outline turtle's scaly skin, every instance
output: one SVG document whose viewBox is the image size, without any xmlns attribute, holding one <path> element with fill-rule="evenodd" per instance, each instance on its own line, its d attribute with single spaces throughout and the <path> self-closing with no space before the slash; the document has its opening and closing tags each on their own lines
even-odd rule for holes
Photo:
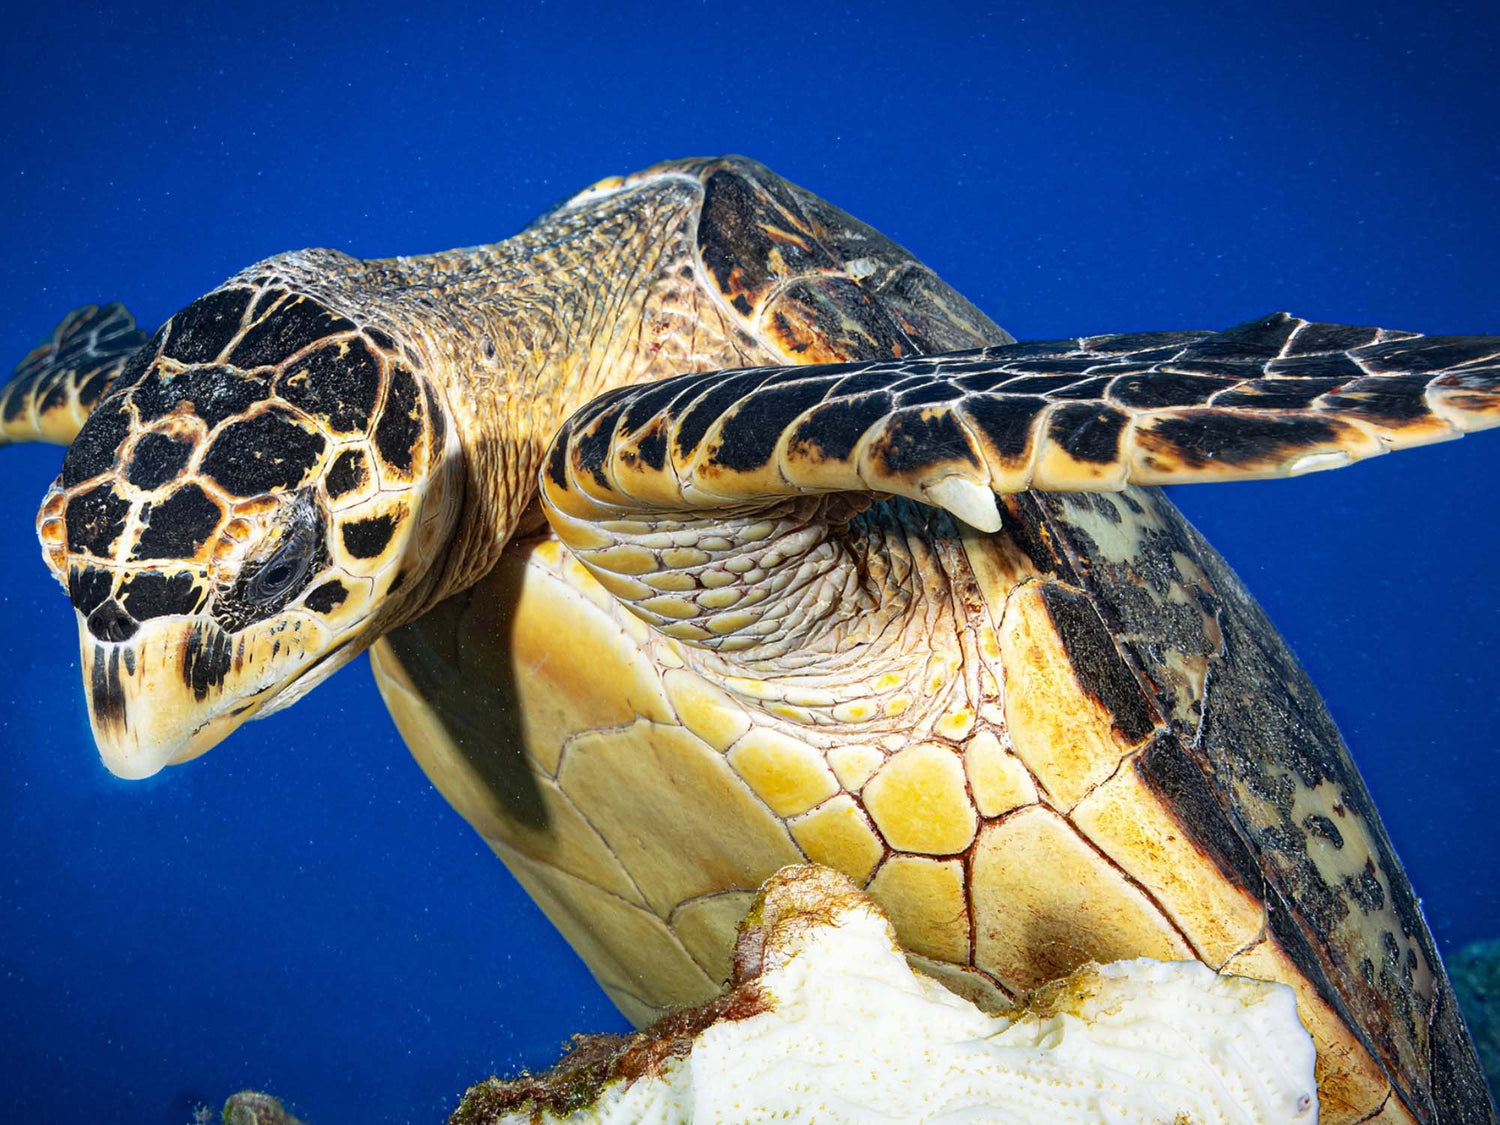
<svg viewBox="0 0 1500 1125">
<path fill-rule="evenodd" d="M 597 185 L 511 240 L 490 247 L 374 262 L 308 250 L 256 265 L 174 317 L 125 368 L 73 444 L 38 521 L 46 553 L 77 607 L 95 733 L 111 769 L 139 775 L 207 749 L 245 719 L 287 704 L 372 640 L 380 686 L 415 756 L 554 919 L 632 1018 L 713 996 L 726 976 L 735 923 L 767 874 L 804 856 L 842 869 L 871 890 L 923 966 L 991 1006 L 1092 958 L 1183 957 L 1292 984 L 1316 1041 L 1325 1121 L 1494 1121 L 1439 959 L 1363 785 L 1307 679 L 1224 563 L 1147 482 L 1295 473 L 1500 422 L 1494 341 L 1347 329 L 1273 316 L 1232 330 L 1018 345 L 899 246 L 748 160 L 682 161 Z M 846 368 L 720 369 L 891 360 Z"/>
</svg>

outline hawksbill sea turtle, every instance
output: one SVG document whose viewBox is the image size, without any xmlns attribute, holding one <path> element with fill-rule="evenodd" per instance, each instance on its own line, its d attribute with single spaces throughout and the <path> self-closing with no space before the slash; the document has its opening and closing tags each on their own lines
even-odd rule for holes
<svg viewBox="0 0 1500 1125">
<path fill-rule="evenodd" d="M 106 765 L 139 778 L 207 751 L 247 720 L 287 706 L 369 645 L 384 698 L 415 758 L 568 937 L 623 1012 L 639 1023 L 715 995 L 729 974 L 735 927 L 766 876 L 807 858 L 845 871 L 888 911 L 914 963 L 991 1009 L 1090 960 L 1196 958 L 1224 972 L 1290 983 L 1316 1044 L 1324 1121 L 1495 1122 L 1471 1043 L 1419 905 L 1346 749 L 1309 680 L 1231 570 L 1153 485 L 1295 475 L 1500 424 L 1500 339 L 1343 327 L 1276 314 L 1220 332 L 1157 332 L 1018 344 L 899 245 L 753 161 L 735 157 L 670 162 L 586 189 L 509 240 L 482 247 L 366 262 L 329 249 L 287 253 L 252 266 L 176 314 L 148 340 L 118 304 L 71 313 L 0 392 L 3 437 L 71 443 L 37 520 L 44 556 L 77 609 L 87 709 Z"/>
</svg>

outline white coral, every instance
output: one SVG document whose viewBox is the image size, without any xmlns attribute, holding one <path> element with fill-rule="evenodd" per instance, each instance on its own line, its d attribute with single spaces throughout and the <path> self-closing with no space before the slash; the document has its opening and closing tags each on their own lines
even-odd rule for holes
<svg viewBox="0 0 1500 1125">
<path fill-rule="evenodd" d="M 1013 1123 L 1017 1125 L 1265 1125 L 1317 1121 L 1313 1043 L 1298 1021 L 1293 993 L 1286 986 L 1218 975 L 1197 962 L 1130 961 L 1086 968 L 1035 995 L 1024 1010 L 994 1018 L 909 968 L 883 912 L 840 876 L 819 867 L 788 868 L 770 880 L 741 940 L 742 964 L 748 940 L 759 973 L 746 973 L 740 984 L 758 991 L 762 1010 L 745 1018 L 720 1020 L 698 1033 L 687 1053 L 670 1057 L 651 1075 L 607 1082 L 592 1105 L 564 1116 L 541 1115 L 539 1120 L 604 1125 L 748 1125 L 759 1122 Z M 534 1103 L 500 1122 L 533 1122 Z"/>
</svg>

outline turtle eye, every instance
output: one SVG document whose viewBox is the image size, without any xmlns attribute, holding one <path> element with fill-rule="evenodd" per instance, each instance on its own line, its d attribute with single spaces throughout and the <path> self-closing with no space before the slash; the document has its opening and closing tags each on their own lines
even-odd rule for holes
<svg viewBox="0 0 1500 1125">
<path fill-rule="evenodd" d="M 313 561 L 314 549 L 313 535 L 309 529 L 298 529 L 267 559 L 250 579 L 245 589 L 245 599 L 252 604 L 261 605 L 276 601 L 297 585 L 306 575 Z"/>
</svg>

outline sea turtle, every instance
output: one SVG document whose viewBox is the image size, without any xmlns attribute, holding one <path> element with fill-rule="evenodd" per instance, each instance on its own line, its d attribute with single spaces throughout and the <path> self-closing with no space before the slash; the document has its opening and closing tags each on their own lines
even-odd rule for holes
<svg viewBox="0 0 1500 1125">
<path fill-rule="evenodd" d="M 675 161 L 589 187 L 510 240 L 483 247 L 369 262 L 326 249 L 283 254 L 245 270 L 174 316 L 147 342 L 118 304 L 72 313 L 0 393 L 0 425 L 11 440 L 72 441 L 37 520 L 44 555 L 77 609 L 89 716 L 106 765 L 132 778 L 205 752 L 246 720 L 286 706 L 369 645 L 384 698 L 420 764 L 559 926 L 625 1013 L 638 1022 L 713 995 L 728 975 L 734 928 L 762 879 L 804 856 L 846 871 L 888 909 L 915 963 L 991 1008 L 1090 959 L 1197 957 L 1221 971 L 1290 982 L 1317 1043 L 1325 1121 L 1495 1121 L 1470 1042 L 1415 897 L 1344 746 L 1307 678 L 1228 567 L 1151 484 L 1299 474 L 1500 423 L 1500 340 L 1342 327 L 1276 314 L 1223 331 L 1112 335 L 1018 344 L 897 244 L 751 160 Z"/>
</svg>

